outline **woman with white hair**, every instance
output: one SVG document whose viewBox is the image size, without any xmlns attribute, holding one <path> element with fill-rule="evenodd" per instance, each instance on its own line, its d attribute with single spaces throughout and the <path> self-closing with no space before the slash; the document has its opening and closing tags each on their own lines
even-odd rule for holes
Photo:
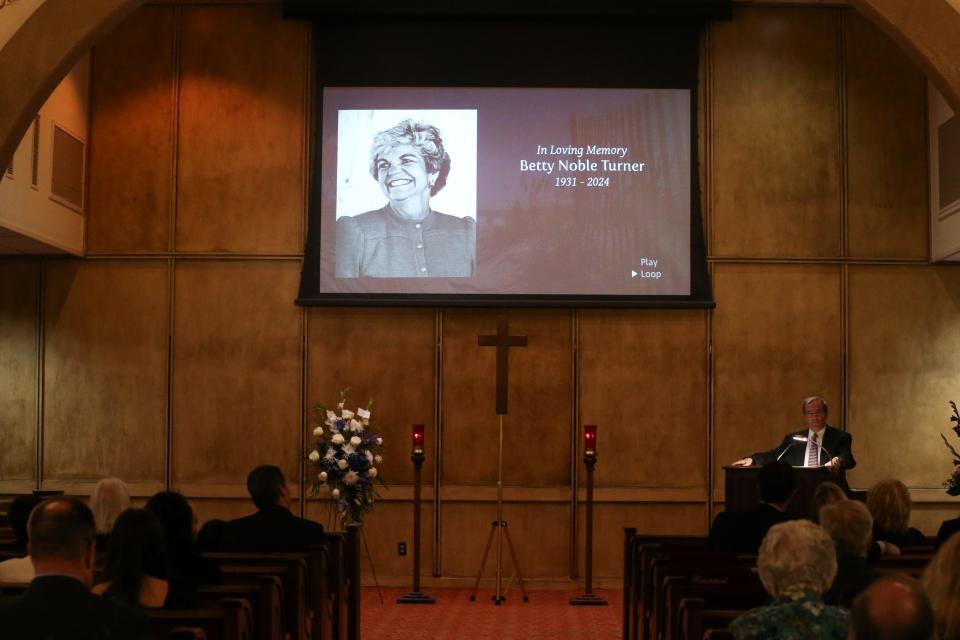
<svg viewBox="0 0 960 640">
<path fill-rule="evenodd" d="M 108 539 L 116 520 L 121 513 L 130 507 L 130 495 L 126 484 L 118 478 L 104 478 L 97 483 L 90 497 L 89 506 L 94 515 L 96 525 L 97 543 L 97 552 L 105 552 Z"/>
<path fill-rule="evenodd" d="M 770 605 L 751 610 L 731 623 L 730 630 L 738 640 L 757 640 L 775 638 L 786 640 L 809 638 L 844 640 L 847 635 L 849 613 L 844 609 L 824 604 L 821 596 L 832 584 L 837 568 L 833 541 L 822 528 L 807 520 L 795 520 L 776 525 L 769 530 L 760 548 L 757 563 L 759 576 L 764 587 L 774 600 Z"/>
</svg>

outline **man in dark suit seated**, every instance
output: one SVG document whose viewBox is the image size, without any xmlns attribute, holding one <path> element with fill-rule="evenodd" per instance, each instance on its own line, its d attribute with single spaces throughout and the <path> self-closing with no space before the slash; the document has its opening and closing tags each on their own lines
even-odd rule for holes
<svg viewBox="0 0 960 640">
<path fill-rule="evenodd" d="M 289 511 L 290 493 L 281 470 L 274 465 L 263 465 L 250 472 L 247 481 L 247 488 L 258 511 L 254 514 L 224 523 L 218 550 L 236 552 L 293 552 L 306 551 L 309 546 L 323 541 L 323 527 L 318 523 L 297 517 Z"/>
<path fill-rule="evenodd" d="M 760 503 L 747 511 L 739 512 L 722 512 L 717 515 L 710 530 L 707 545 L 709 550 L 754 554 L 758 552 L 761 543 L 767 532 L 774 525 L 795 518 L 785 511 L 796 487 L 796 476 L 792 467 L 784 462 L 773 461 L 763 466 L 758 475 L 758 484 Z"/>
<path fill-rule="evenodd" d="M 782 460 L 793 466 L 804 467 L 816 467 L 825 466 L 837 472 L 844 469 L 852 469 L 857 465 L 852 453 L 852 435 L 827 424 L 828 407 L 825 399 L 819 396 L 813 396 L 803 400 L 802 409 L 807 428 L 787 434 L 779 446 L 769 451 L 756 453 L 732 463 L 733 466 L 763 465 L 772 460 Z"/>
<path fill-rule="evenodd" d="M 58 497 L 43 502 L 33 510 L 29 522 L 29 553 L 35 568 L 36 576 L 22 595 L 0 600 L 0 636 L 5 638 L 57 640 L 62 639 L 137 639 L 153 637 L 149 623 L 140 610 L 95 595 L 90 592 L 95 556 L 95 527 L 93 514 L 83 502 L 75 498 Z"/>
</svg>

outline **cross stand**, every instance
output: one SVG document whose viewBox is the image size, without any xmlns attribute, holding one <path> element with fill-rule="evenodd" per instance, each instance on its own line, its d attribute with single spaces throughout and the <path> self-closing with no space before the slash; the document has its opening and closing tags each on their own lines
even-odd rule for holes
<svg viewBox="0 0 960 640">
<path fill-rule="evenodd" d="M 503 415 L 507 414 L 508 368 L 508 348 L 514 346 L 520 347 L 528 345 L 526 336 L 509 336 L 509 325 L 506 318 L 498 318 L 497 335 L 478 335 L 478 346 L 495 346 L 497 350 L 496 385 L 496 412 L 499 418 L 497 505 L 497 520 L 492 522 L 492 526 L 478 570 L 477 577 L 470 601 L 475 601 L 483 571 L 495 533 L 497 541 L 496 561 L 496 591 L 492 599 L 497 607 L 506 599 L 502 587 L 502 542 L 505 535 L 524 602 L 529 602 L 517 556 L 507 529 L 507 523 L 503 518 Z"/>
</svg>

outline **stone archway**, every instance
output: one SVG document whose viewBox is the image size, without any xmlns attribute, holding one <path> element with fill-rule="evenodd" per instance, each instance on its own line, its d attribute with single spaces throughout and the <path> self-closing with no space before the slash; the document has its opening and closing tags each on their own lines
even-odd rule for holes
<svg viewBox="0 0 960 640">
<path fill-rule="evenodd" d="M 960 24 L 960 9 L 948 0 L 915 0 L 908 2 L 901 0 L 848 0 L 851 5 L 885 32 L 906 51 L 937 87 L 956 114 L 960 114 Z"/>
<path fill-rule="evenodd" d="M 79 58 L 122 19 L 142 4 L 145 0 L 45 0 L 8 41 L 0 46 L 0 165 L 5 167 L 33 117 L 50 93 Z M 947 0 L 929 0 L 906 2 L 902 0 L 847 0 L 851 5 L 882 29 L 906 51 L 933 81 L 956 113 L 960 112 L 960 12 Z"/>
<path fill-rule="evenodd" d="M 16 148 L 36 113 L 53 90 L 73 66 L 101 37 L 141 4 L 144 0 L 47 0 L 41 3 L 17 31 L 4 43 L 0 43 L 0 141 L 0 167 L 7 166 Z"/>
</svg>

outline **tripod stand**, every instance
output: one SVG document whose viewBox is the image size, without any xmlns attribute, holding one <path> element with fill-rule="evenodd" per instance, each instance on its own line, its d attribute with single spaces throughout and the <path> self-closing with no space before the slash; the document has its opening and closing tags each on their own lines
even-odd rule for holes
<svg viewBox="0 0 960 640">
<path fill-rule="evenodd" d="M 492 528 L 488 537 L 479 567 L 473 590 L 470 596 L 470 602 L 475 601 L 477 593 L 491 545 L 496 533 L 497 543 L 496 593 L 493 599 L 498 607 L 505 598 L 502 587 L 502 541 L 505 536 L 507 545 L 524 602 L 529 601 L 516 553 L 507 527 L 507 523 L 502 516 L 502 472 L 503 418 L 501 414 L 500 418 L 498 491 L 498 506 L 497 519 L 491 523 Z"/>
<path fill-rule="evenodd" d="M 493 600 L 498 607 L 505 599 L 502 587 L 502 542 L 505 535 L 524 602 L 529 601 L 524 585 L 516 553 L 506 527 L 507 523 L 503 518 L 503 416 L 507 414 L 508 366 L 508 349 L 512 346 L 520 347 L 527 345 L 527 336 L 510 336 L 507 318 L 498 318 L 497 335 L 479 335 L 478 346 L 495 346 L 497 350 L 496 383 L 496 410 L 499 420 L 497 503 L 497 518 L 493 523 L 480 564 L 470 601 L 475 601 L 478 588 L 495 533 L 497 538 L 496 591 Z"/>
</svg>

